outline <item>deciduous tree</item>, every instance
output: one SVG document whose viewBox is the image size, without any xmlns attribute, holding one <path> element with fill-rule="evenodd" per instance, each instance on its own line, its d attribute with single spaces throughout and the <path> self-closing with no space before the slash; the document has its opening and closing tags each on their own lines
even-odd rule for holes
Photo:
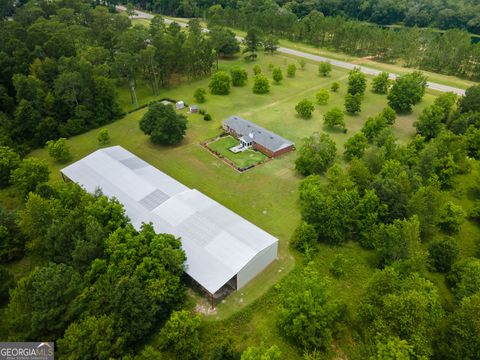
<svg viewBox="0 0 480 360">
<path fill-rule="evenodd" d="M 300 117 L 304 119 L 308 119 L 311 118 L 312 114 L 315 109 L 314 105 L 311 101 L 307 99 L 302 99 L 295 107 L 295 109 L 297 113 Z"/>
<path fill-rule="evenodd" d="M 164 105 L 160 103 L 155 103 L 150 105 L 148 110 L 142 118 L 140 122 L 140 128 L 146 135 L 150 135 L 152 142 L 164 145 L 174 145 L 181 142 L 185 134 L 187 126 L 187 121 L 184 115 L 178 114 L 175 111 L 172 105 Z"/>
<path fill-rule="evenodd" d="M 305 138 L 301 147 L 298 152 L 299 156 L 295 163 L 296 170 L 301 174 L 305 176 L 312 174 L 321 174 L 327 170 L 334 162 L 336 155 L 336 147 L 335 143 L 328 134 L 322 133 L 314 133 L 311 137 Z"/>
<path fill-rule="evenodd" d="M 219 71 L 214 74 L 213 74 L 209 83 L 209 88 L 211 93 L 217 95 L 225 95 L 229 94 L 230 90 L 231 80 L 230 76 L 225 72 L 223 71 Z"/>
</svg>

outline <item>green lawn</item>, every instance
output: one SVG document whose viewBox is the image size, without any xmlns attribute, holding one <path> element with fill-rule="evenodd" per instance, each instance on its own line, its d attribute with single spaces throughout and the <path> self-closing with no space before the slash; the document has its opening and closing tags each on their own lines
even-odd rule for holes
<svg viewBox="0 0 480 360">
<path fill-rule="evenodd" d="M 239 145 L 239 141 L 231 136 L 226 136 L 218 139 L 208 144 L 207 146 L 232 162 L 239 168 L 242 169 L 250 166 L 255 165 L 265 160 L 268 157 L 258 151 L 256 151 L 249 149 L 238 153 L 234 153 L 228 149 L 232 147 Z"/>
</svg>

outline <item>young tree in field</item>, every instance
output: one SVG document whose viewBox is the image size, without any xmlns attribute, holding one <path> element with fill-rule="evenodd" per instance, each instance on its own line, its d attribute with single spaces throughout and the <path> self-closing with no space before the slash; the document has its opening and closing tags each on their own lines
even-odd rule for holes
<svg viewBox="0 0 480 360">
<path fill-rule="evenodd" d="M 106 144 L 110 143 L 110 135 L 108 130 L 106 129 L 102 129 L 98 132 L 97 139 L 98 141 L 101 146 L 108 145 Z"/>
<path fill-rule="evenodd" d="M 418 134 L 422 135 L 427 141 L 431 139 L 436 137 L 440 133 L 443 128 L 442 122 L 444 118 L 444 110 L 440 106 L 432 105 L 424 109 L 418 120 L 413 124 L 416 129 Z"/>
<path fill-rule="evenodd" d="M 197 88 L 194 93 L 194 95 L 193 95 L 196 101 L 196 102 L 201 103 L 205 103 L 206 99 L 206 90 L 202 88 Z"/>
<path fill-rule="evenodd" d="M 464 222 L 466 214 L 462 207 L 451 202 L 447 202 L 441 209 L 439 214 L 438 227 L 446 233 L 449 234 L 455 234 L 459 232 L 461 224 Z"/>
<path fill-rule="evenodd" d="M 262 70 L 260 65 L 259 64 L 255 64 L 253 67 L 253 73 L 254 75 L 258 75 L 262 73 Z"/>
<path fill-rule="evenodd" d="M 346 130 L 343 111 L 339 108 L 335 107 L 330 110 L 326 113 L 324 115 L 324 125 L 330 128 L 339 127 L 345 132 L 346 132 Z"/>
<path fill-rule="evenodd" d="M 171 348 L 177 356 L 183 359 L 195 359 L 200 352 L 201 346 L 199 338 L 199 328 L 201 324 L 201 320 L 199 315 L 192 316 L 189 312 L 185 310 L 176 311 L 171 314 L 170 318 L 164 326 L 160 333 L 161 338 L 163 343 L 163 347 Z"/>
<path fill-rule="evenodd" d="M 318 105 L 326 105 L 328 102 L 330 96 L 329 92 L 325 89 L 320 89 L 316 94 L 316 101 Z"/>
<path fill-rule="evenodd" d="M 345 97 L 345 109 L 348 113 L 352 114 L 356 114 L 360 112 L 361 110 L 361 106 L 362 98 L 361 94 L 351 95 L 353 94 L 347 93 Z"/>
<path fill-rule="evenodd" d="M 248 77 L 247 72 L 246 70 L 238 66 L 234 66 L 230 71 L 230 73 L 232 81 L 232 85 L 236 87 L 240 87 L 245 85 L 247 81 Z"/>
<path fill-rule="evenodd" d="M 301 272 L 282 285 L 281 294 L 280 323 L 280 327 L 285 336 L 301 346 L 304 350 L 325 349 L 329 347 L 333 337 L 333 331 L 336 322 L 340 316 L 340 306 L 333 298 L 330 291 L 314 268 L 313 262 Z"/>
<path fill-rule="evenodd" d="M 455 239 L 450 237 L 446 237 L 442 239 L 431 243 L 428 248 L 429 254 L 429 258 L 432 265 L 436 271 L 445 273 L 449 272 L 453 264 L 456 260 L 459 254 L 459 248 L 457 243 Z"/>
<path fill-rule="evenodd" d="M 324 133 L 320 134 L 315 132 L 312 136 L 305 138 L 301 147 L 298 152 L 299 156 L 295 163 L 296 170 L 301 174 L 305 176 L 312 174 L 322 174 L 333 164 L 336 156 L 336 145 L 329 135 Z"/>
<path fill-rule="evenodd" d="M 340 88 L 340 84 L 338 82 L 334 82 L 333 84 L 332 82 L 331 89 L 330 87 L 331 92 L 338 92 L 339 88 Z"/>
<path fill-rule="evenodd" d="M 283 75 L 281 69 L 278 67 L 277 67 L 273 69 L 272 74 L 273 79 L 277 85 L 278 84 L 283 80 Z"/>
<path fill-rule="evenodd" d="M 345 273 L 345 269 L 346 261 L 345 257 L 341 254 L 337 254 L 334 259 L 329 268 L 329 272 L 336 278 L 341 278 Z"/>
<path fill-rule="evenodd" d="M 11 183 L 21 192 L 23 196 L 27 195 L 29 192 L 34 191 L 37 185 L 48 181 L 50 172 L 48 165 L 45 161 L 37 158 L 32 157 L 24 159 L 18 168 L 14 170 L 11 174 Z"/>
<path fill-rule="evenodd" d="M 262 45 L 263 39 L 263 33 L 258 27 L 253 27 L 248 30 L 243 42 L 244 46 L 243 54 L 247 54 L 245 56 L 245 60 L 252 61 L 256 60 L 259 47 Z"/>
<path fill-rule="evenodd" d="M 297 113 L 300 117 L 304 119 L 308 119 L 311 118 L 312 114 L 315 109 L 314 105 L 311 101 L 307 99 L 302 99 L 295 107 L 295 109 Z"/>
<path fill-rule="evenodd" d="M 362 98 L 364 96 L 366 88 L 367 82 L 365 74 L 362 73 L 359 68 L 355 68 L 354 70 L 350 71 L 348 79 L 348 94 L 355 95 L 359 94 Z"/>
<path fill-rule="evenodd" d="M 266 36 L 263 42 L 263 45 L 265 52 L 269 52 L 272 56 L 275 53 L 279 46 L 278 38 L 272 35 L 267 35 L 269 36 Z"/>
<path fill-rule="evenodd" d="M 362 131 L 365 135 L 370 143 L 372 143 L 377 136 L 387 127 L 387 124 L 384 118 L 380 116 L 374 117 L 376 118 L 369 117 L 362 128 Z"/>
<path fill-rule="evenodd" d="M 155 103 L 150 105 L 148 110 L 140 121 L 140 128 L 145 134 L 150 136 L 153 143 L 165 145 L 174 145 L 181 142 L 185 134 L 187 126 L 187 121 L 184 115 L 176 113 L 172 105 L 164 105 L 160 103 Z"/>
<path fill-rule="evenodd" d="M 303 58 L 302 58 L 298 60 L 298 62 L 300 66 L 301 70 L 305 70 L 306 62 Z"/>
<path fill-rule="evenodd" d="M 261 74 L 257 74 L 259 75 L 255 75 L 254 79 L 253 92 L 256 94 L 265 94 L 269 92 L 270 90 L 270 84 L 268 79 L 265 75 Z"/>
<path fill-rule="evenodd" d="M 71 157 L 70 151 L 65 138 L 60 138 L 57 140 L 51 140 L 47 142 L 47 146 L 50 157 L 51 157 L 56 161 L 60 163 L 63 163 L 68 161 Z"/>
<path fill-rule="evenodd" d="M 390 125 L 394 125 L 396 118 L 396 113 L 391 107 L 387 106 L 387 107 L 383 109 L 381 113 L 378 115 L 381 117 L 385 120 L 386 124 Z"/>
<path fill-rule="evenodd" d="M 372 81 L 372 88 L 375 93 L 382 94 L 386 94 L 388 93 L 389 83 L 389 74 L 386 72 L 381 72 L 380 74 L 375 77 Z"/>
<path fill-rule="evenodd" d="M 294 233 L 290 242 L 291 246 L 302 253 L 307 254 L 311 252 L 316 250 L 318 243 L 318 234 L 315 227 L 303 221 L 296 229 Z"/>
<path fill-rule="evenodd" d="M 240 360 L 281 360 L 281 352 L 279 348 L 275 345 L 268 348 L 263 345 L 257 347 L 248 347 L 242 354 Z"/>
<path fill-rule="evenodd" d="M 426 77 L 420 72 L 414 72 L 412 73 L 400 76 L 394 81 L 392 88 L 391 88 L 387 97 L 389 105 L 392 108 L 398 113 L 406 113 L 411 112 L 412 106 L 420 102 L 424 95 L 427 82 Z"/>
<path fill-rule="evenodd" d="M 480 337 L 480 325 L 478 319 L 478 314 L 480 314 L 480 293 L 477 293 L 471 296 L 463 298 L 450 317 L 447 329 L 447 333 L 446 340 L 448 348 L 447 351 L 449 352 L 452 359 L 480 359 L 480 343 L 478 340 Z"/>
<path fill-rule="evenodd" d="M 349 161 L 355 157 L 361 159 L 364 153 L 368 146 L 368 140 L 364 134 L 360 131 L 351 137 L 345 142 L 344 147 L 344 154 L 345 158 Z"/>
<path fill-rule="evenodd" d="M 217 95 L 228 95 L 230 91 L 231 79 L 227 72 L 222 71 L 218 71 L 212 75 L 211 79 L 208 85 L 211 93 Z"/>
<path fill-rule="evenodd" d="M 319 75 L 325 77 L 329 76 L 330 72 L 332 71 L 332 67 L 330 63 L 331 62 L 324 61 L 326 62 L 320 62 L 318 67 L 318 71 Z"/>
<path fill-rule="evenodd" d="M 287 68 L 287 76 L 292 78 L 295 77 L 296 73 L 296 69 L 297 71 L 295 64 L 289 64 Z"/>
<path fill-rule="evenodd" d="M 0 188 L 7 187 L 10 183 L 10 178 L 11 172 L 18 168 L 21 162 L 20 157 L 14 150 L 8 147 L 4 146 L 0 146 Z"/>
</svg>

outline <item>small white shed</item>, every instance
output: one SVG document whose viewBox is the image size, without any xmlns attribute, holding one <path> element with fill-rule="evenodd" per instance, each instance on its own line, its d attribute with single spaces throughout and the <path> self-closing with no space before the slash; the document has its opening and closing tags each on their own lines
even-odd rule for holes
<svg viewBox="0 0 480 360">
<path fill-rule="evenodd" d="M 184 109 L 185 107 L 185 105 L 183 101 L 177 101 L 176 104 L 176 108 L 177 110 Z"/>
</svg>

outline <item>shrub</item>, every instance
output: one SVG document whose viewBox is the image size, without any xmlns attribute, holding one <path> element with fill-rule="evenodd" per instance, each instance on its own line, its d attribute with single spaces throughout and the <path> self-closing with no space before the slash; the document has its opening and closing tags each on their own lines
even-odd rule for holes
<svg viewBox="0 0 480 360">
<path fill-rule="evenodd" d="M 196 101 L 196 102 L 200 103 L 204 103 L 206 100 L 206 90 L 202 88 L 197 88 L 194 93 L 194 97 Z"/>
<path fill-rule="evenodd" d="M 307 253 L 317 248 L 318 240 L 318 234 L 313 225 L 311 225 L 303 221 L 296 229 L 293 235 L 290 243 L 292 247 L 299 251 L 303 253 Z"/>
<path fill-rule="evenodd" d="M 332 92 L 338 92 L 339 88 L 340 88 L 340 84 L 338 82 L 334 82 L 333 84 L 332 82 L 331 88 L 330 88 Z"/>
<path fill-rule="evenodd" d="M 326 62 L 320 62 L 318 67 L 318 71 L 319 75 L 325 77 L 329 75 L 332 69 L 332 67 L 330 63 L 325 61 Z"/>
<path fill-rule="evenodd" d="M 295 77 L 296 72 L 296 68 L 295 64 L 289 64 L 287 68 L 287 76 L 290 77 Z"/>
<path fill-rule="evenodd" d="M 348 113 L 353 114 L 359 113 L 361 111 L 361 107 L 362 95 L 360 94 L 353 95 L 349 93 L 347 93 L 345 97 L 345 108 Z"/>
<path fill-rule="evenodd" d="M 109 142 L 110 144 L 110 135 L 107 129 L 102 129 L 98 132 L 97 139 L 99 143 L 99 144 L 103 146 L 108 144 Z"/>
<path fill-rule="evenodd" d="M 344 150 L 345 148 L 344 154 L 345 158 L 349 161 L 356 157 L 356 158 L 361 159 L 363 156 L 368 146 L 368 140 L 364 134 L 360 131 L 346 141 L 344 145 Z"/>
<path fill-rule="evenodd" d="M 312 114 L 315 109 L 314 105 L 311 101 L 307 99 L 302 99 L 295 107 L 295 109 L 300 117 L 304 119 L 306 119 L 311 118 Z"/>
<path fill-rule="evenodd" d="M 219 71 L 212 75 L 209 85 L 210 92 L 213 94 L 220 95 L 225 95 L 229 94 L 230 90 L 231 80 L 230 76 L 225 72 L 223 71 Z"/>
<path fill-rule="evenodd" d="M 256 94 L 264 94 L 269 92 L 270 90 L 270 84 L 268 79 L 265 75 L 261 74 L 259 74 L 254 77 L 254 81 L 253 92 Z"/>
<path fill-rule="evenodd" d="M 248 77 L 247 72 L 245 69 L 238 67 L 240 66 L 234 66 L 230 71 L 232 81 L 232 85 L 236 87 L 244 86 L 247 81 Z"/>
<path fill-rule="evenodd" d="M 388 93 L 389 81 L 389 74 L 386 72 L 381 72 L 380 74 L 375 77 L 372 81 L 372 88 L 375 93 L 382 94 L 386 94 Z"/>
<path fill-rule="evenodd" d="M 206 121 L 211 121 L 212 119 L 212 118 L 211 114 L 207 113 L 205 113 L 203 119 Z"/>
<path fill-rule="evenodd" d="M 447 202 L 440 210 L 438 225 L 445 233 L 450 234 L 454 234 L 459 232 L 461 224 L 464 222 L 465 215 L 466 215 L 462 207 L 455 204 L 451 202 Z"/>
<path fill-rule="evenodd" d="M 428 249 L 430 261 L 436 271 L 445 273 L 450 271 L 452 265 L 458 257 L 459 252 L 459 248 L 457 243 L 454 238 L 447 237 L 443 239 L 432 243 L 431 243 Z"/>
<path fill-rule="evenodd" d="M 60 138 L 57 140 L 51 140 L 47 142 L 47 145 L 49 154 L 55 161 L 60 162 L 67 162 L 70 158 L 71 157 L 69 148 L 67 144 L 67 140 L 64 138 Z"/>
<path fill-rule="evenodd" d="M 262 73 L 262 72 L 261 68 L 259 64 L 255 64 L 257 65 L 254 65 L 253 70 L 254 75 L 258 75 Z"/>
<path fill-rule="evenodd" d="M 306 61 L 302 58 L 298 60 L 298 62 L 300 66 L 301 70 L 304 70 L 306 65 Z"/>
<path fill-rule="evenodd" d="M 344 275 L 345 271 L 346 260 L 342 254 L 337 254 L 334 259 L 329 269 L 330 273 L 336 278 L 340 278 Z"/>
<path fill-rule="evenodd" d="M 320 89 L 316 94 L 316 98 L 318 106 L 319 105 L 326 105 L 328 102 L 330 96 L 327 90 L 325 89 Z"/>
<path fill-rule="evenodd" d="M 277 85 L 279 83 L 283 80 L 283 75 L 281 69 L 279 67 L 275 67 L 277 68 L 274 68 L 272 73 L 273 79 Z"/>
<path fill-rule="evenodd" d="M 324 122 L 325 126 L 332 128 L 336 126 L 338 126 L 345 131 L 346 131 L 345 123 L 344 119 L 344 115 L 343 111 L 339 108 L 338 109 L 337 107 L 330 110 L 326 113 L 324 115 Z"/>
</svg>

